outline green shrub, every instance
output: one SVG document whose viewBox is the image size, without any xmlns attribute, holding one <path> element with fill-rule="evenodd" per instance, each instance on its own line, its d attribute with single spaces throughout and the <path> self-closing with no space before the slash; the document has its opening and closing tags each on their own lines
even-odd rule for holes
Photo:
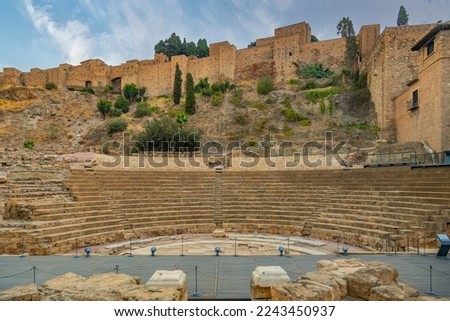
<svg viewBox="0 0 450 321">
<path fill-rule="evenodd" d="M 45 85 L 45 89 L 50 90 L 55 90 L 57 89 L 57 85 L 53 82 L 46 82 Z"/>
<path fill-rule="evenodd" d="M 110 93 L 113 91 L 113 87 L 109 84 L 106 84 L 108 85 L 105 85 L 104 89 L 105 93 L 109 94 Z"/>
<path fill-rule="evenodd" d="M 29 140 L 25 140 L 23 144 L 24 148 L 31 149 L 33 149 L 35 146 L 35 144 L 33 140 L 27 139 Z"/>
<path fill-rule="evenodd" d="M 172 108 L 168 110 L 167 115 L 171 118 L 175 118 L 177 117 L 179 113 L 181 113 L 180 109 L 176 108 Z"/>
<path fill-rule="evenodd" d="M 320 87 L 319 83 L 316 82 L 318 81 L 313 80 L 311 81 L 310 81 L 304 84 L 301 89 L 304 90 L 308 90 L 315 89 Z"/>
<path fill-rule="evenodd" d="M 322 114 L 325 114 L 326 106 L 324 101 L 322 100 L 319 105 L 320 106 L 320 110 Z"/>
<path fill-rule="evenodd" d="M 309 91 L 305 92 L 306 98 L 309 102 L 315 103 L 328 97 L 341 92 L 343 90 L 337 87 L 327 89 L 323 90 Z"/>
<path fill-rule="evenodd" d="M 115 117 L 120 117 L 122 114 L 122 110 L 116 108 L 112 108 L 109 113 L 110 116 Z"/>
<path fill-rule="evenodd" d="M 107 126 L 107 130 L 108 134 L 112 134 L 112 133 L 124 131 L 127 127 L 127 123 L 126 120 L 119 118 L 115 118 L 110 121 Z"/>
<path fill-rule="evenodd" d="M 117 109 L 121 110 L 123 113 L 127 113 L 129 112 L 130 102 L 129 100 L 122 96 L 119 96 L 114 103 L 114 108 Z"/>
<path fill-rule="evenodd" d="M 215 92 L 212 96 L 211 100 L 211 104 L 216 107 L 222 105 L 222 104 L 224 100 L 224 95 L 220 92 Z"/>
<path fill-rule="evenodd" d="M 178 152 L 182 148 L 186 149 L 191 152 L 193 152 L 195 148 L 199 147 L 199 143 L 201 140 L 201 132 L 199 132 L 180 127 L 176 120 L 168 117 L 163 117 L 163 118 L 150 121 L 146 126 L 144 132 L 138 135 L 136 147 L 140 150 L 155 151 L 153 150 L 162 151 L 174 150 Z"/>
<path fill-rule="evenodd" d="M 299 64 L 296 64 L 297 68 L 297 73 L 300 77 L 307 78 L 312 78 L 319 79 L 331 77 L 333 73 L 330 69 L 326 68 L 321 64 L 311 64 L 307 65 L 303 68 L 299 68 Z"/>
<path fill-rule="evenodd" d="M 274 86 L 272 79 L 268 77 L 267 77 L 260 79 L 257 85 L 257 91 L 258 95 L 266 95 L 275 89 Z"/>
<path fill-rule="evenodd" d="M 231 89 L 232 85 L 231 85 L 230 81 L 227 80 L 223 82 L 217 82 L 211 85 L 211 88 L 214 94 L 215 93 L 220 92 L 224 94 L 225 93 L 230 89 Z"/>
<path fill-rule="evenodd" d="M 108 100 L 99 100 L 97 103 L 97 108 L 104 118 L 109 114 L 112 108 L 112 102 Z"/>
<path fill-rule="evenodd" d="M 301 126 L 309 126 L 311 125 L 311 121 L 308 119 L 303 119 L 301 120 L 297 123 Z"/>
<path fill-rule="evenodd" d="M 140 118 L 146 116 L 150 116 L 156 111 L 160 108 L 159 107 L 150 105 L 146 102 L 139 102 L 137 105 L 136 111 L 134 113 L 134 117 L 136 118 Z"/>
<path fill-rule="evenodd" d="M 233 105 L 240 106 L 243 98 L 243 93 L 242 89 L 234 89 L 231 97 L 230 101 Z"/>
<path fill-rule="evenodd" d="M 284 116 L 288 122 L 298 122 L 307 119 L 306 117 L 293 110 L 289 108 L 286 108 L 281 111 Z"/>
<path fill-rule="evenodd" d="M 81 89 L 80 88 L 80 92 L 84 93 L 95 94 L 95 92 L 93 88 L 89 87 L 85 87 Z"/>
<path fill-rule="evenodd" d="M 288 84 L 291 85 L 297 85 L 299 84 L 299 80 L 297 79 L 295 79 L 291 78 L 290 80 L 289 78 Z"/>
</svg>

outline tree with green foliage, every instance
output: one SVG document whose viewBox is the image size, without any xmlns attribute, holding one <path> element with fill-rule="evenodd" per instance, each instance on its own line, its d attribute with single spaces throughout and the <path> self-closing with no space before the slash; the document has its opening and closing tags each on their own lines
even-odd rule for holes
<svg viewBox="0 0 450 321">
<path fill-rule="evenodd" d="M 197 43 L 197 55 L 195 55 L 199 58 L 208 57 L 209 55 L 209 48 L 206 40 L 204 39 L 199 39 Z"/>
<path fill-rule="evenodd" d="M 339 22 L 336 28 L 337 28 L 337 33 L 339 36 L 340 34 L 342 38 L 346 38 L 350 37 L 355 36 L 355 32 L 353 26 L 353 24 L 349 17 L 343 17 Z"/>
<path fill-rule="evenodd" d="M 253 42 L 249 42 L 251 43 L 247 45 L 247 48 L 255 47 L 256 45 L 256 41 L 251 41 Z"/>
<path fill-rule="evenodd" d="M 193 77 L 191 73 L 187 73 L 186 78 L 186 93 L 185 110 L 186 114 L 191 115 L 195 114 L 196 100 L 195 98 L 194 83 Z"/>
<path fill-rule="evenodd" d="M 311 35 L 311 42 L 319 42 L 319 40 L 315 35 Z"/>
<path fill-rule="evenodd" d="M 119 96 L 114 103 L 114 108 L 117 109 L 121 110 L 124 113 L 128 113 L 130 105 L 130 101 L 124 97 L 123 96 Z"/>
<path fill-rule="evenodd" d="M 353 70 L 358 61 L 359 55 L 359 48 L 356 35 L 354 30 L 352 20 L 348 17 L 343 17 L 339 22 L 337 26 L 337 34 L 341 36 L 346 39 L 345 65 Z"/>
<path fill-rule="evenodd" d="M 107 126 L 107 130 L 108 134 L 112 134 L 112 133 L 124 131 L 127 127 L 128 124 L 127 124 L 126 120 L 125 120 L 121 118 L 115 118 L 110 121 Z"/>
<path fill-rule="evenodd" d="M 109 113 L 110 113 L 112 106 L 112 102 L 108 100 L 99 100 L 97 104 L 97 108 L 102 115 L 103 117 L 104 120 Z"/>
<path fill-rule="evenodd" d="M 173 96 L 174 104 L 178 105 L 180 102 L 182 91 L 182 73 L 181 71 L 178 63 L 176 63 L 176 67 L 175 74 L 173 89 Z"/>
<path fill-rule="evenodd" d="M 408 25 L 409 17 L 409 15 L 406 10 L 404 6 L 402 5 L 401 4 L 399 11 L 397 19 L 397 26 L 404 26 Z"/>
<path fill-rule="evenodd" d="M 123 93 L 124 97 L 130 101 L 135 101 L 138 95 L 138 87 L 133 83 L 128 83 L 130 84 L 125 84 L 123 88 Z"/>
<path fill-rule="evenodd" d="M 189 130 L 184 128 L 180 128 L 180 124 L 174 119 L 166 116 L 159 119 L 155 119 L 149 122 L 142 133 L 138 137 L 136 146 L 139 150 L 148 151 L 179 151 L 186 148 L 191 154 L 197 146 L 198 148 L 201 137 L 201 133 L 193 130 Z"/>
<path fill-rule="evenodd" d="M 164 40 L 160 40 L 154 47 L 155 53 L 163 53 L 169 57 L 169 60 L 173 56 L 178 55 L 195 56 L 199 58 L 208 57 L 209 55 L 209 48 L 207 43 L 205 39 L 199 39 L 196 46 L 195 42 L 189 41 L 189 42 L 184 38 L 182 43 L 179 37 L 176 33 L 172 33 L 170 37 Z"/>
</svg>

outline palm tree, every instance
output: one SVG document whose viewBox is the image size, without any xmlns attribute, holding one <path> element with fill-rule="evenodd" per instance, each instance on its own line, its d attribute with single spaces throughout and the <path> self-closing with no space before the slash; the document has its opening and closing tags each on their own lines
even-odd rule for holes
<svg viewBox="0 0 450 321">
<path fill-rule="evenodd" d="M 353 26 L 353 24 L 349 17 L 343 17 L 339 22 L 336 28 L 337 28 L 337 34 L 344 38 L 355 36 L 355 32 Z"/>
</svg>

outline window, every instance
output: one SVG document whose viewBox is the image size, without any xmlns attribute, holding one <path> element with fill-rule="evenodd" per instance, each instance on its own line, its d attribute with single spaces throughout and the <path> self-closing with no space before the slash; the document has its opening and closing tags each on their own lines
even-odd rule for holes
<svg viewBox="0 0 450 321">
<path fill-rule="evenodd" d="M 427 46 L 427 56 L 431 55 L 434 51 L 434 40 L 432 40 Z"/>
<path fill-rule="evenodd" d="M 418 90 L 415 90 L 413 93 L 412 107 L 415 108 L 419 106 L 419 95 Z"/>
</svg>

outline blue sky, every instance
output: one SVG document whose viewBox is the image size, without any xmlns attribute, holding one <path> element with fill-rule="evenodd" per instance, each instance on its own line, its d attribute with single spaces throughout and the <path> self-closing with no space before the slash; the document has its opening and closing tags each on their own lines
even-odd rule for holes
<svg viewBox="0 0 450 321">
<path fill-rule="evenodd" d="M 154 54 L 154 46 L 159 40 L 168 38 L 173 31 L 186 40 L 196 42 L 200 38 L 205 38 L 209 44 L 216 42 L 227 40 L 238 48 L 244 48 L 255 39 L 272 36 L 275 28 L 303 21 L 309 22 L 313 32 L 320 40 L 336 38 L 336 25 L 342 17 L 347 16 L 353 21 L 356 32 L 364 24 L 380 23 L 382 31 L 386 26 L 395 26 L 399 5 L 404 5 L 409 15 L 409 24 L 433 23 L 439 20 L 450 21 L 450 0 L 382 0 L 376 1 L 346 0 L 155 0 L 0 0 L 0 28 L 2 36 L 0 47 L 0 70 L 5 67 L 15 67 L 25 72 L 34 67 L 47 68 L 54 67 L 66 62 L 76 65 L 81 61 L 92 58 L 100 58 L 112 66 L 131 59 L 152 59 Z"/>
</svg>

